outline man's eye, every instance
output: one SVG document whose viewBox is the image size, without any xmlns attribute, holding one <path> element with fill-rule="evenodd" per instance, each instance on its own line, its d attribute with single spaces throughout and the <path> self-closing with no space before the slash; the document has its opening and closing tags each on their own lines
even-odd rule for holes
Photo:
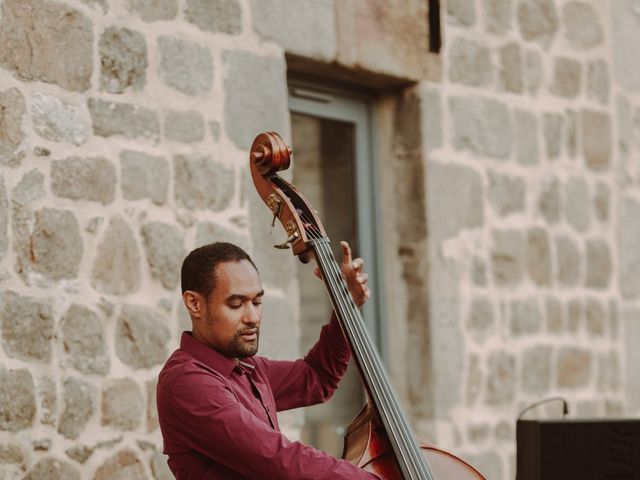
<svg viewBox="0 0 640 480">
<path fill-rule="evenodd" d="M 253 300 L 253 304 L 257 306 L 262 304 L 262 299 L 261 298 Z"/>
<path fill-rule="evenodd" d="M 242 307 L 242 306 L 241 302 L 240 304 L 229 304 L 229 307 L 233 309 L 238 309 Z"/>
</svg>

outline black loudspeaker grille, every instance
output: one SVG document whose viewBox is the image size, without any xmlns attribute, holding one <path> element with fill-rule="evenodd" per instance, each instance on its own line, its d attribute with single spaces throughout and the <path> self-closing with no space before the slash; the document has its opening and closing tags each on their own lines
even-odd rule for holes
<svg viewBox="0 0 640 480">
<path fill-rule="evenodd" d="M 517 480 L 640 480 L 640 420 L 558 420 L 554 421 L 518 420 L 516 429 L 517 443 Z"/>
</svg>

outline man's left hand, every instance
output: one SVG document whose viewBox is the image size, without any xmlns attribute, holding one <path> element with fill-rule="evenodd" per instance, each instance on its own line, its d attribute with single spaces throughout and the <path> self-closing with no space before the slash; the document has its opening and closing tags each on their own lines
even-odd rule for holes
<svg viewBox="0 0 640 480">
<path fill-rule="evenodd" d="M 341 271 L 355 304 L 360 307 L 370 298 L 371 292 L 368 286 L 368 275 L 364 271 L 364 260 L 361 258 L 352 259 L 352 255 L 350 245 L 345 241 L 341 241 L 340 244 L 343 256 L 342 262 L 340 266 Z M 315 274 L 320 278 L 320 273 L 319 268 L 316 268 Z"/>
</svg>

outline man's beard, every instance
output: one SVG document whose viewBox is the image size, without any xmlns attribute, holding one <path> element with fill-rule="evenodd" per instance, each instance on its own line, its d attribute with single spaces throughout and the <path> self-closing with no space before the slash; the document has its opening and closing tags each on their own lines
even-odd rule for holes
<svg viewBox="0 0 640 480">
<path fill-rule="evenodd" d="M 227 349 L 227 356 L 240 359 L 250 357 L 256 354 L 258 350 L 259 338 L 259 329 L 256 332 L 256 338 L 254 341 L 250 342 L 243 340 L 240 332 L 237 331 Z"/>
</svg>

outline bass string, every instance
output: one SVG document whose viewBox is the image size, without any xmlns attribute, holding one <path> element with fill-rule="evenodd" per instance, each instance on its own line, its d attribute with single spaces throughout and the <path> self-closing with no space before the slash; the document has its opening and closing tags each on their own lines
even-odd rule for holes
<svg viewBox="0 0 640 480">
<path fill-rule="evenodd" d="M 363 361 L 363 368 L 367 369 L 364 373 L 374 380 L 368 383 L 372 384 L 373 393 L 379 395 L 381 401 L 376 402 L 383 408 L 381 413 L 393 419 L 398 415 L 388 415 L 387 409 L 395 410 L 395 414 L 402 414 L 392 390 L 381 361 L 374 348 L 367 333 L 364 329 L 360 314 L 351 297 L 346 287 L 341 273 L 337 268 L 337 264 L 330 249 L 326 238 L 326 242 L 320 243 L 318 252 L 325 264 L 326 268 L 332 270 L 331 274 L 326 276 L 334 291 L 338 294 L 339 308 L 347 314 L 342 316 L 350 322 L 345 326 L 351 331 L 351 338 L 353 339 Z M 413 438 L 405 422 L 401 422 L 399 428 L 404 431 L 406 437 Z M 320 241 L 321 237 L 318 232 L 311 230 L 309 236 Z M 395 428 L 391 419 L 388 423 L 394 431 L 389 433 L 396 435 L 395 431 L 399 427 Z"/>
<path fill-rule="evenodd" d="M 351 327 L 352 336 L 356 342 L 355 348 L 358 348 L 362 359 L 364 374 L 368 373 L 374 400 L 392 442 L 398 447 L 394 449 L 399 459 L 404 461 L 402 470 L 407 478 L 416 478 L 413 472 L 421 479 L 431 479 L 414 437 L 404 418 L 402 411 L 391 389 L 389 380 L 379 358 L 368 336 L 364 330 L 363 325 L 359 312 L 353 304 L 350 296 L 344 285 L 340 272 L 336 271 L 333 277 L 339 278 L 340 288 L 332 282 L 342 297 L 342 303 L 347 306 L 346 311 L 350 319 L 346 319 L 347 327 Z M 327 245 L 323 244 L 320 249 L 326 249 L 323 256 L 328 257 L 330 253 L 329 265 L 335 267 L 335 262 Z M 349 304 L 353 308 L 348 308 Z"/>
<path fill-rule="evenodd" d="M 360 313 L 354 303 L 347 289 L 341 273 L 337 267 L 337 263 L 329 246 L 328 238 L 323 237 L 315 225 L 307 220 L 302 212 L 298 212 L 306 223 L 306 232 L 314 241 L 314 249 L 320 257 L 319 265 L 325 269 L 323 273 L 329 284 L 329 290 L 333 292 L 337 306 L 342 315 L 344 327 L 348 329 L 354 348 L 358 350 L 362 365 L 363 373 L 368 375 L 371 392 L 375 397 L 379 413 L 386 419 L 385 425 L 391 438 L 396 445 L 397 455 L 421 477 L 428 480 L 432 478 L 416 443 L 415 438 L 408 425 L 398 401 L 393 392 L 387 375 L 379 356 L 375 350 L 368 335 L 364 329 Z M 404 472 L 413 478 L 412 472 Z"/>
</svg>

